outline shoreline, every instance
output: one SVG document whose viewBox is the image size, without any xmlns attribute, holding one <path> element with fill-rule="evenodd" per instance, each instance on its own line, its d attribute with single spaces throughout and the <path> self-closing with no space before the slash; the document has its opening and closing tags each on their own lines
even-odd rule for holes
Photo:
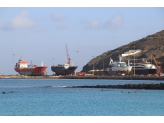
<svg viewBox="0 0 164 123">
<path fill-rule="evenodd" d="M 69 75 L 65 76 L 22 76 L 24 75 L 17 76 L 3 75 L 4 76 L 0 76 L 0 79 L 105 79 L 120 80 L 164 80 L 164 76 L 144 76 L 146 75 L 142 76 L 137 75 L 135 76 L 132 75 L 128 76 L 73 76 Z"/>
<path fill-rule="evenodd" d="M 5 75 L 7 76 L 3 75 L 5 76 L 0 76 L 0 79 L 58 79 L 62 77 L 60 76 L 22 76 L 24 75 L 16 76 L 11 76 Z"/>
</svg>

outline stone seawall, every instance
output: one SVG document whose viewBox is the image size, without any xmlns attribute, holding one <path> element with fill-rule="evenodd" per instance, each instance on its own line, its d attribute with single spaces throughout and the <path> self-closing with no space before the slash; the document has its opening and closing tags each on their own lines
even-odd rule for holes
<svg viewBox="0 0 164 123">
<path fill-rule="evenodd" d="M 137 76 L 64 76 L 60 78 L 65 79 L 111 79 L 126 80 L 164 80 L 164 76 L 139 76 L 135 75 Z"/>
<path fill-rule="evenodd" d="M 160 90 L 164 90 L 164 83 L 157 84 L 151 83 L 153 84 L 132 84 L 118 85 L 103 85 L 89 86 L 85 85 L 87 86 L 73 86 L 67 88 L 110 88 L 125 89 L 149 89 Z"/>
<path fill-rule="evenodd" d="M 22 75 L 16 76 L 2 75 L 4 76 L 0 76 L 0 79 L 58 79 L 62 76 L 26 76 Z"/>
</svg>

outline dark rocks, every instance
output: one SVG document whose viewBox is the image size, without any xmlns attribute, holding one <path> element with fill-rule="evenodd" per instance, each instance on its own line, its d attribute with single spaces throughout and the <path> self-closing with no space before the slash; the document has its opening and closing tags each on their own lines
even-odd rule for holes
<svg viewBox="0 0 164 123">
<path fill-rule="evenodd" d="M 158 76 L 160 77 L 152 76 L 148 76 L 144 75 L 146 76 L 64 76 L 60 78 L 65 79 L 110 79 L 125 80 L 164 80 L 164 76 Z"/>
<path fill-rule="evenodd" d="M 111 88 L 126 89 L 153 89 L 160 90 L 164 90 L 164 83 L 159 83 L 161 84 L 132 84 L 118 85 L 103 85 L 89 86 L 84 85 L 86 86 L 78 86 L 68 87 L 71 88 Z"/>
</svg>

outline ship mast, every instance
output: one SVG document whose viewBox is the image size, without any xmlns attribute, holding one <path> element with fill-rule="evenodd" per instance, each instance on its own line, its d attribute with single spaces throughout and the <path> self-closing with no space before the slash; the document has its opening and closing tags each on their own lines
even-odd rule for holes
<svg viewBox="0 0 164 123">
<path fill-rule="evenodd" d="M 32 61 L 30 60 L 31 62 L 31 66 L 34 67 Z"/>
<path fill-rule="evenodd" d="M 67 43 L 66 45 L 66 49 L 68 61 L 69 67 L 71 63 L 70 60 L 71 60 L 68 53 Z"/>
</svg>

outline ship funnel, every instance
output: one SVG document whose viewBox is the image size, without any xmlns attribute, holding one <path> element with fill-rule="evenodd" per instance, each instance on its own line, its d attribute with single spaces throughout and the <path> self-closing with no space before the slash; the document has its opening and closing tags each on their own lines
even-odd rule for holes
<svg viewBox="0 0 164 123">
<path fill-rule="evenodd" d="M 110 63 L 113 63 L 113 60 L 110 56 Z"/>
<path fill-rule="evenodd" d="M 41 66 L 43 66 L 43 59 L 41 62 Z"/>
</svg>

